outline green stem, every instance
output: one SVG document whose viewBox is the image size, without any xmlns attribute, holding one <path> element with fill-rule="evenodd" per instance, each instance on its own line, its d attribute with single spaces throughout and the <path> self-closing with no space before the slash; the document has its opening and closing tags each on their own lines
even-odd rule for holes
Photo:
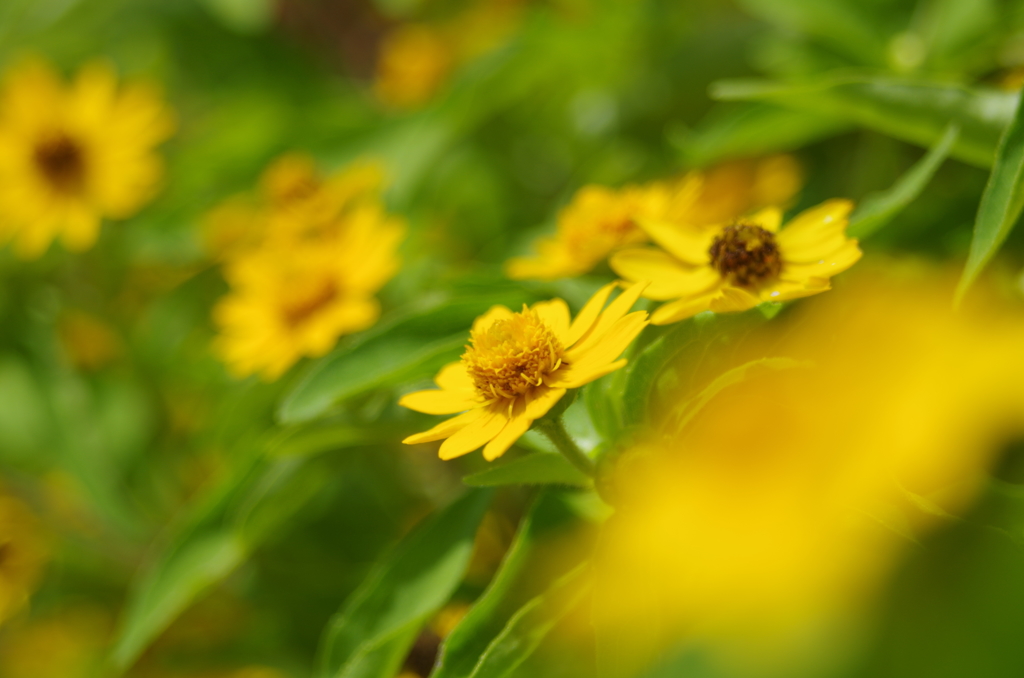
<svg viewBox="0 0 1024 678">
<path fill-rule="evenodd" d="M 566 430 L 561 416 L 536 421 L 536 429 L 546 436 L 569 462 L 579 470 L 591 478 L 596 476 L 596 465 L 578 446 Z"/>
</svg>

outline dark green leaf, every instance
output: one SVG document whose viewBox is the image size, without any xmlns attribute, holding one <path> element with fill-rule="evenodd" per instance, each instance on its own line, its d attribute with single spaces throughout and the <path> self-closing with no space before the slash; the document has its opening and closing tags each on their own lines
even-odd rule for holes
<svg viewBox="0 0 1024 678">
<path fill-rule="evenodd" d="M 462 478 L 464 483 L 471 486 L 483 487 L 522 484 L 528 485 L 543 484 L 555 484 L 588 487 L 592 484 L 590 478 L 577 469 L 559 454 L 537 452 Z"/>
<path fill-rule="evenodd" d="M 967 262 L 956 293 L 957 300 L 961 299 L 985 266 L 995 254 L 1016 223 L 1024 206 L 1024 105 L 1018 105 L 1014 118 L 1001 139 L 993 168 L 981 200 Z"/>
<path fill-rule="evenodd" d="M 950 125 L 943 136 L 929 151 L 925 156 L 912 167 L 890 188 L 883 192 L 869 196 L 861 203 L 851 217 L 848 232 L 851 237 L 862 238 L 869 236 L 887 224 L 914 200 L 918 197 L 939 167 L 946 159 L 959 134 L 959 128 L 955 125 Z"/>
<path fill-rule="evenodd" d="M 491 494 L 485 490 L 471 490 L 409 534 L 382 561 L 375 572 L 353 593 L 343 608 L 329 624 L 321 644 L 318 675 L 324 678 L 343 676 L 382 644 L 405 629 L 423 622 L 446 602 L 461 580 L 472 552 L 475 533 L 490 502 Z"/>
</svg>

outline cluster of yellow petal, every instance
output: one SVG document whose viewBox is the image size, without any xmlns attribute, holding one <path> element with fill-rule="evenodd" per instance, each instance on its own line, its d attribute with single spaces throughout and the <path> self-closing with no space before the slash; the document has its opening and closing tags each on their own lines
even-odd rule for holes
<svg viewBox="0 0 1024 678">
<path fill-rule="evenodd" d="M 42 570 L 48 558 L 48 553 L 39 522 L 26 505 L 12 497 L 0 494 L 0 624 L 20 610 L 36 587 L 41 577 Z"/>
<path fill-rule="evenodd" d="M 238 196 L 213 211 L 207 222 L 208 242 L 224 260 L 224 273 L 232 291 L 216 305 L 213 316 L 220 333 L 215 342 L 215 350 L 238 377 L 259 372 L 264 379 L 275 380 L 303 356 L 320 357 L 332 348 L 339 336 L 365 329 L 375 323 L 381 311 L 374 294 L 398 271 L 397 249 L 404 237 L 405 224 L 385 211 L 379 194 L 383 179 L 379 167 L 361 162 L 325 179 L 320 176 L 311 160 L 301 156 L 287 156 L 270 167 L 261 181 L 261 195 L 255 201 Z"/>
<path fill-rule="evenodd" d="M 648 323 L 646 311 L 628 313 L 643 291 L 643 284 L 633 285 L 604 308 L 616 284 L 610 284 L 595 293 L 573 321 L 567 305 L 561 298 L 539 303 L 518 313 L 497 305 L 475 321 L 471 333 L 472 342 L 461 361 L 446 365 L 434 379 L 440 390 L 427 390 L 406 394 L 398 404 L 427 414 L 460 414 L 425 432 L 407 437 L 403 443 L 416 444 L 446 439 L 438 451 L 441 459 L 452 459 L 483 447 L 486 460 L 498 459 L 536 420 L 544 416 L 569 389 L 577 388 L 621 367 L 626 363 L 618 357 Z"/>
<path fill-rule="evenodd" d="M 81 69 L 72 85 L 67 85 L 42 61 L 28 61 L 7 72 L 0 94 L 0 239 L 13 240 L 18 254 L 29 259 L 40 256 L 57 237 L 71 250 L 85 250 L 95 242 L 102 217 L 121 219 L 131 216 L 155 195 L 162 179 L 163 164 L 153 149 L 171 135 L 174 127 L 173 117 L 155 90 L 140 83 L 120 87 L 110 65 L 96 62 Z"/>
<path fill-rule="evenodd" d="M 792 156 L 780 155 L 758 160 L 733 161 L 702 172 L 693 172 L 679 179 L 617 189 L 594 185 L 584 186 L 559 214 L 555 235 L 541 239 L 535 244 L 536 256 L 511 259 L 507 264 L 507 274 L 514 279 L 553 279 L 583 275 L 622 248 L 646 242 L 650 235 L 639 225 L 648 222 L 702 226 L 736 219 L 753 210 L 768 206 L 781 206 L 789 202 L 800 188 L 803 179 L 800 167 Z"/>
<path fill-rule="evenodd" d="M 1003 444 L 1024 433 L 1024 316 L 1019 309 L 991 308 L 954 314 L 950 307 L 952 284 L 873 272 L 826 303 L 812 305 L 792 320 L 774 323 L 746 349 L 749 357 L 777 356 L 796 359 L 788 369 L 749 370 L 745 381 L 732 380 L 697 411 L 680 412 L 693 393 L 677 393 L 657 432 L 634 448 L 616 478 L 618 515 L 610 524 L 600 561 L 598 624 L 637 649 L 704 642 L 734 661 L 743 657 L 763 668 L 773 661 L 793 662 L 835 624 L 856 622 L 908 546 L 939 522 L 939 515 L 961 512 L 976 495 Z M 779 675 L 797 675 L 792 665 Z"/>
<path fill-rule="evenodd" d="M 609 260 L 613 270 L 627 280 L 650 280 L 645 296 L 653 300 L 668 301 L 652 314 L 652 323 L 661 325 L 680 321 L 708 309 L 717 313 L 743 311 L 764 302 L 777 302 L 813 295 L 830 289 L 830 278 L 852 266 L 862 256 L 857 241 L 846 237 L 845 232 L 852 203 L 845 200 L 831 200 L 798 215 L 781 231 L 782 212 L 777 208 L 767 208 L 738 222 L 706 227 L 677 222 L 640 221 L 641 228 L 662 248 L 634 248 L 619 251 Z"/>
</svg>

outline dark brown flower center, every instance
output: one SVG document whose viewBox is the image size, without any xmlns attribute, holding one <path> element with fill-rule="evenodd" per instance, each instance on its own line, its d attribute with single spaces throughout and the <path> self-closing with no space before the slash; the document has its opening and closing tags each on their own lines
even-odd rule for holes
<svg viewBox="0 0 1024 678">
<path fill-rule="evenodd" d="M 747 224 L 736 224 L 727 227 L 715 238 L 709 250 L 712 266 L 727 280 L 734 285 L 741 287 L 754 287 L 766 281 L 776 278 L 782 270 L 782 259 L 773 234 L 759 226 Z"/>
<path fill-rule="evenodd" d="M 301 325 L 334 301 L 339 296 L 340 292 L 336 284 L 328 281 L 311 289 L 306 293 L 284 304 L 281 310 L 286 324 L 290 327 L 296 327 Z"/>
<path fill-rule="evenodd" d="M 36 147 L 34 153 L 34 159 L 39 169 L 49 182 L 58 190 L 67 192 L 79 189 L 84 181 L 85 171 L 85 162 L 83 150 L 79 144 L 65 134 L 58 134 L 39 143 Z"/>
</svg>

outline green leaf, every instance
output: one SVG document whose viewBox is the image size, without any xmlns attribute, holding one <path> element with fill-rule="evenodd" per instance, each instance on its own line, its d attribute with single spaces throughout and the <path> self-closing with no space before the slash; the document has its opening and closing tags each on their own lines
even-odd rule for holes
<svg viewBox="0 0 1024 678">
<path fill-rule="evenodd" d="M 577 469 L 561 455 L 556 453 L 537 452 L 465 477 L 462 481 L 469 486 L 486 487 L 520 484 L 529 485 L 551 484 L 568 485 L 579 487 L 588 487 L 592 485 L 590 478 Z"/>
<path fill-rule="evenodd" d="M 447 601 L 461 580 L 471 555 L 476 531 L 490 502 L 491 492 L 484 490 L 471 490 L 409 534 L 385 557 L 376 570 L 351 596 L 342 610 L 330 622 L 321 643 L 318 675 L 322 678 L 344 676 L 390 638 L 411 626 L 423 623 Z"/>
<path fill-rule="evenodd" d="M 515 305 L 523 301 L 521 296 L 514 299 L 493 295 L 461 299 L 436 300 L 430 307 L 408 313 L 362 334 L 314 364 L 284 399 L 278 413 L 281 423 L 292 424 L 316 418 L 339 402 L 373 390 L 433 376 L 443 365 L 456 359 L 468 340 L 469 329 L 474 319 L 493 305 L 503 303 Z"/>
<path fill-rule="evenodd" d="M 938 169 L 948 156 L 951 149 L 959 135 L 959 128 L 954 124 L 949 126 L 940 140 L 888 190 L 868 197 L 860 204 L 850 219 L 849 236 L 862 239 L 872 234 L 887 224 L 914 200 L 918 197 Z"/>
<path fill-rule="evenodd" d="M 574 516 L 556 496 L 546 492 L 539 496 L 521 523 L 515 540 L 507 552 L 499 569 L 487 589 L 444 641 L 431 678 L 466 678 L 471 675 L 480 658 L 502 630 L 509 619 L 532 595 L 529 591 L 537 580 L 536 572 L 531 566 L 553 532 L 566 528 Z"/>
<path fill-rule="evenodd" d="M 531 655 L 560 620 L 581 602 L 590 590 L 590 563 L 584 563 L 560 579 L 545 592 L 534 598 L 517 611 L 501 632 L 489 645 L 471 674 L 469 678 L 504 678 L 509 675 Z"/>
<path fill-rule="evenodd" d="M 269 26 L 273 18 L 275 8 L 272 0 L 203 0 L 203 4 L 219 19 L 228 27 L 241 33 L 253 33 L 261 31 Z"/>
<path fill-rule="evenodd" d="M 924 147 L 931 147 L 941 139 L 950 124 L 958 124 L 960 133 L 950 152 L 953 156 L 977 166 L 988 167 L 993 163 L 1001 135 L 1013 117 L 1019 95 L 990 89 L 973 89 L 953 84 L 890 78 L 847 77 L 800 85 L 748 80 L 719 81 L 711 86 L 712 97 L 724 100 L 762 101 L 842 119 Z"/>
<path fill-rule="evenodd" d="M 1013 119 L 1000 142 L 994 165 L 980 203 L 967 262 L 956 292 L 956 298 L 959 302 L 1004 241 L 1017 221 L 1024 206 L 1024 105 L 1019 104 Z"/>
</svg>

